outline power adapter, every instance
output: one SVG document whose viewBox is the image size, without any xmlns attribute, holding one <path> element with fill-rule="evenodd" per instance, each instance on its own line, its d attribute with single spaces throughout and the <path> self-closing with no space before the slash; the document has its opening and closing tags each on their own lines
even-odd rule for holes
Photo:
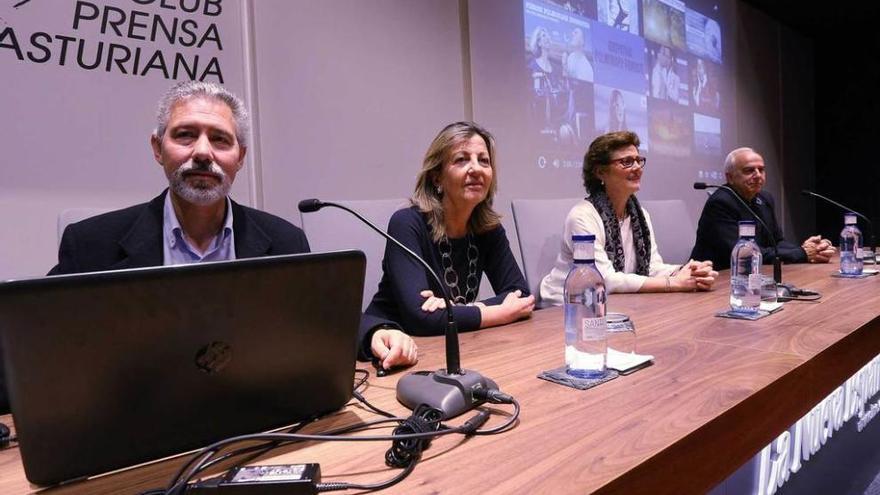
<svg viewBox="0 0 880 495">
<path fill-rule="evenodd" d="M 191 486 L 186 490 L 185 494 L 202 495 L 313 495 L 318 494 L 317 485 L 320 481 L 320 465 L 312 463 L 302 464 L 268 465 L 236 467 L 230 470 L 225 476 L 214 478 L 197 483 Z"/>
</svg>

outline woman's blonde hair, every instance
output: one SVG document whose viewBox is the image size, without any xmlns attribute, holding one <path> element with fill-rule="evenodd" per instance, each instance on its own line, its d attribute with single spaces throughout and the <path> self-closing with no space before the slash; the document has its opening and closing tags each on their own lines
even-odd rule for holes
<svg viewBox="0 0 880 495">
<path fill-rule="evenodd" d="M 495 164 L 495 142 L 493 136 L 485 129 L 473 122 L 456 122 L 445 127 L 434 139 L 426 152 L 411 201 L 419 210 L 427 215 L 429 224 L 432 229 L 433 242 L 439 242 L 446 234 L 442 201 L 442 193 L 438 191 L 436 184 L 442 174 L 443 166 L 451 158 L 452 152 L 459 145 L 475 136 L 480 136 L 485 142 L 489 155 L 490 166 L 493 171 L 486 198 L 475 207 L 468 222 L 468 231 L 477 234 L 489 231 L 500 225 L 500 215 L 493 210 L 492 205 L 497 186 L 497 176 Z"/>
<path fill-rule="evenodd" d="M 539 26 L 534 29 L 532 34 L 529 39 L 528 48 L 531 53 L 536 57 L 539 57 L 541 54 L 541 47 L 539 47 L 539 40 L 541 33 L 546 34 L 549 38 L 549 33 L 546 28 L 542 26 Z"/>
</svg>

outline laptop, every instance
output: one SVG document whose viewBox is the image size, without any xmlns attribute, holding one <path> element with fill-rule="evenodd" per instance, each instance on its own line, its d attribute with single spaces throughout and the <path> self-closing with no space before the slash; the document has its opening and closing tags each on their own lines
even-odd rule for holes
<svg viewBox="0 0 880 495">
<path fill-rule="evenodd" d="M 366 257 L 359 250 L 326 253 L 290 255 L 201 264 L 114 271 L 12 281 L 0 284 L 0 332 L 8 387 L 26 478 L 36 485 L 50 485 L 86 477 L 196 449 L 228 437 L 274 429 L 345 406 L 352 394 Z"/>
</svg>

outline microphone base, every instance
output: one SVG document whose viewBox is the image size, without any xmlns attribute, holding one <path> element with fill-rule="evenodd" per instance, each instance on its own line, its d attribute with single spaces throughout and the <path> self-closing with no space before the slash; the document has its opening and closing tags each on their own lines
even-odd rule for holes
<svg viewBox="0 0 880 495">
<path fill-rule="evenodd" d="M 794 297 L 793 292 L 797 288 L 790 284 L 780 283 L 777 286 L 777 297 L 782 297 L 789 298 Z"/>
<path fill-rule="evenodd" d="M 800 288 L 790 284 L 777 284 L 777 295 L 778 299 L 783 301 L 804 300 L 816 300 L 808 298 L 821 297 L 820 293 L 813 290 Z"/>
<path fill-rule="evenodd" d="M 444 368 L 433 372 L 423 371 L 414 372 L 406 375 L 400 379 L 397 385 L 397 400 L 408 408 L 414 410 L 420 405 L 424 404 L 441 411 L 443 420 L 460 415 L 480 405 L 486 401 L 474 399 L 473 390 L 486 389 L 498 389 L 497 383 L 475 371 L 462 369 L 460 374 L 448 374 Z"/>
</svg>

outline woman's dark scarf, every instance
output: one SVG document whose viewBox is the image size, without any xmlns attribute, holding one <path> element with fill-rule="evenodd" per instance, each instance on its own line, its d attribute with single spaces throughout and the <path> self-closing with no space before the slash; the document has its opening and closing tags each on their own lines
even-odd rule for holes
<svg viewBox="0 0 880 495">
<path fill-rule="evenodd" d="M 625 260 L 623 247 L 620 232 L 620 225 L 609 198 L 604 188 L 598 188 L 589 195 L 586 199 L 591 202 L 599 214 L 603 222 L 606 237 L 605 250 L 611 260 L 616 271 L 623 272 Z M 641 207 L 635 196 L 631 195 L 627 201 L 625 209 L 626 213 L 630 218 L 634 244 L 637 259 L 636 273 L 648 277 L 649 271 L 651 248 L 651 241 L 649 228 Z"/>
</svg>

